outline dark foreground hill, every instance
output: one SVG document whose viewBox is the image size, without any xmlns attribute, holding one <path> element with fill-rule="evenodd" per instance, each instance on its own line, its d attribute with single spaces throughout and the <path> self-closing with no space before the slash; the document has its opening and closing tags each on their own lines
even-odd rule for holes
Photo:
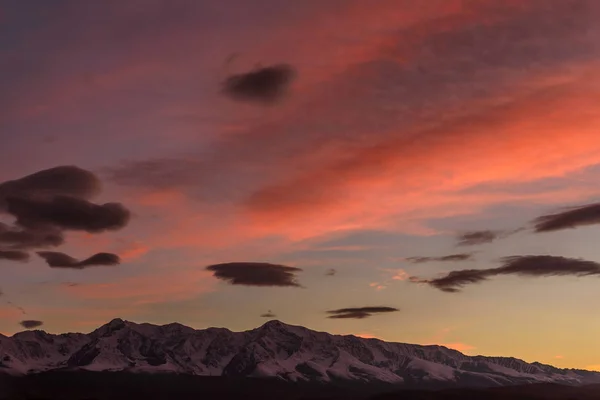
<svg viewBox="0 0 600 400">
<path fill-rule="evenodd" d="M 600 385 L 581 386 L 577 387 L 554 384 L 536 384 L 512 387 L 472 389 L 472 388 L 436 390 L 411 390 L 388 386 L 333 384 L 324 385 L 291 383 L 272 379 L 246 378 L 205 377 L 175 374 L 136 374 L 124 372 L 53 371 L 22 376 L 0 375 L 0 400 L 129 400 L 133 399 L 154 400 L 189 400 L 193 399 L 214 400 L 346 400 L 593 400 L 600 400 Z"/>
</svg>

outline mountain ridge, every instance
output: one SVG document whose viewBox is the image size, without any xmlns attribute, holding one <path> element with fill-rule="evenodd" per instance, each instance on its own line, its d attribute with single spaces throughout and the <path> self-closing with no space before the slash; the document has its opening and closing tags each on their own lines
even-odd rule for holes
<svg viewBox="0 0 600 400">
<path fill-rule="evenodd" d="M 362 338 L 352 335 L 334 335 L 284 323 L 278 320 L 271 320 L 257 328 L 248 331 L 234 332 L 226 328 L 210 328 L 197 330 L 178 323 L 159 325 L 132 322 L 116 318 L 87 334 L 79 333 L 50 334 L 40 330 L 23 331 L 10 336 L 0 336 L 0 371 L 15 375 L 22 375 L 55 370 L 115 371 L 187 374 L 205 376 L 275 378 L 286 381 L 327 383 L 335 381 L 378 383 L 412 386 L 500 386 L 536 383 L 558 383 L 572 385 L 600 383 L 600 373 L 576 369 L 562 369 L 536 362 L 530 363 L 511 357 L 468 356 L 458 351 L 439 345 L 421 345 L 387 342 L 374 338 Z"/>
</svg>

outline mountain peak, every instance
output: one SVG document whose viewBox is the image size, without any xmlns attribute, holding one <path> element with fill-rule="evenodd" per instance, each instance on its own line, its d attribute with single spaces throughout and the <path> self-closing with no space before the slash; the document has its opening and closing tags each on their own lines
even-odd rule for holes
<svg viewBox="0 0 600 400">
<path fill-rule="evenodd" d="M 131 323 L 120 318 L 114 318 L 109 322 L 96 329 L 93 333 L 99 336 L 107 336 L 114 332 L 118 331 L 126 327 L 131 324 Z"/>
<path fill-rule="evenodd" d="M 270 320 L 263 324 L 262 327 L 284 327 L 288 326 L 284 323 L 276 319 L 272 319 L 274 320 Z"/>
<path fill-rule="evenodd" d="M 12 373 L 29 373 L 60 369 L 82 369 L 98 371 L 165 372 L 207 376 L 276 377 L 291 381 L 329 382 L 338 380 L 397 383 L 495 386 L 547 382 L 574 384 L 600 383 L 600 373 L 573 370 L 569 371 L 548 366 L 504 357 L 467 356 L 456 351 L 437 346 L 428 346 L 368 340 L 357 337 L 334 335 L 288 324 L 276 319 L 268 321 L 258 328 L 244 332 L 232 332 L 224 328 L 212 328 L 197 330 L 175 323 L 160 326 L 143 323 L 139 324 L 116 318 L 89 334 L 55 335 L 28 331 L 2 340 L 3 357 L 0 366 Z"/>
<path fill-rule="evenodd" d="M 293 332 L 297 333 L 300 330 L 304 330 L 305 328 L 297 326 L 290 325 L 276 319 L 268 321 L 257 329 L 261 331 L 280 332 Z"/>
</svg>

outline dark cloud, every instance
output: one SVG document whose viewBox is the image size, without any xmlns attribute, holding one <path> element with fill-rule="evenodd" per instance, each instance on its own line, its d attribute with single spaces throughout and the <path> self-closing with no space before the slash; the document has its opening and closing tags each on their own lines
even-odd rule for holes
<svg viewBox="0 0 600 400">
<path fill-rule="evenodd" d="M 595 262 L 578 258 L 571 258 L 556 256 L 542 255 L 544 256 L 516 256 L 504 257 L 502 260 L 503 266 L 489 271 L 495 275 L 504 274 L 515 274 L 525 276 L 564 276 L 568 275 L 575 276 L 579 276 L 600 275 L 600 263 Z"/>
<path fill-rule="evenodd" d="M 97 253 L 90 257 L 80 261 L 64 253 L 58 252 L 42 251 L 36 253 L 43 258 L 50 267 L 57 268 L 84 269 L 83 268 L 94 266 L 111 266 L 120 264 L 120 259 L 118 255 L 110 253 Z"/>
<path fill-rule="evenodd" d="M 538 233 L 543 232 L 557 231 L 558 230 L 575 228 L 579 226 L 583 226 L 596 224 L 600 224 L 600 203 L 591 204 L 572 208 L 553 214 L 544 215 L 537 218 L 532 221 L 534 225 L 534 231 Z"/>
<path fill-rule="evenodd" d="M 34 329 L 39 327 L 43 325 L 43 323 L 42 321 L 34 320 L 24 320 L 20 322 L 20 324 L 21 326 L 27 329 Z"/>
<path fill-rule="evenodd" d="M 232 75 L 227 78 L 223 85 L 224 93 L 236 100 L 251 101 L 257 101 L 267 103 L 272 103 L 282 98 L 296 74 L 294 69 L 290 65 L 284 64 L 279 64 L 266 67 L 262 67 L 246 73 Z"/>
<path fill-rule="evenodd" d="M 327 318 L 338 319 L 362 319 L 367 318 L 379 313 L 383 313 L 396 312 L 400 310 L 396 308 L 390 307 L 378 306 L 380 307 L 370 307 L 350 308 L 346 308 L 334 310 L 327 311 L 328 314 L 332 314 Z"/>
<path fill-rule="evenodd" d="M 443 277 L 430 280 L 413 277 L 409 278 L 410 281 L 414 283 L 426 283 L 440 290 L 451 293 L 460 291 L 460 288 L 468 284 L 477 283 L 487 279 L 489 275 L 488 270 L 481 270 L 470 269 L 466 270 L 462 270 L 452 271 Z"/>
<path fill-rule="evenodd" d="M 17 250 L 0 250 L 0 260 L 19 261 L 28 261 L 29 259 L 29 254 L 26 252 L 21 251 Z"/>
<path fill-rule="evenodd" d="M 101 232 L 107 230 L 116 230 L 124 227 L 130 219 L 130 213 L 121 203 L 108 203 L 100 205 L 94 204 L 85 200 L 67 196 L 56 196 L 48 200 L 42 200 L 13 197 L 7 198 L 7 211 L 15 217 L 17 225 L 31 229 L 37 229 L 53 227 L 68 230 L 81 230 L 93 233 Z"/>
<path fill-rule="evenodd" d="M 212 271 L 214 276 L 233 285 L 262 286 L 301 287 L 296 278 L 295 273 L 303 271 L 299 268 L 275 264 L 256 262 L 234 262 L 230 263 L 226 263 L 207 266 L 207 270 Z"/>
<path fill-rule="evenodd" d="M 489 243 L 495 240 L 500 237 L 501 232 L 497 231 L 487 230 L 480 231 L 474 231 L 468 232 L 461 234 L 458 238 L 458 245 L 462 246 L 475 245 Z"/>
<path fill-rule="evenodd" d="M 473 258 L 472 253 L 461 253 L 459 254 L 453 254 L 445 256 L 435 257 L 412 257 L 406 258 L 406 261 L 413 263 L 437 262 L 451 262 L 472 260 Z"/>
<path fill-rule="evenodd" d="M 458 246 L 463 246 L 483 244 L 492 242 L 498 239 L 503 239 L 520 232 L 525 230 L 524 226 L 519 228 L 510 230 L 495 230 L 497 231 L 489 230 L 473 231 L 462 234 L 458 236 Z"/>
<path fill-rule="evenodd" d="M 64 243 L 64 237 L 61 231 L 55 228 L 37 229 L 28 229 L 14 228 L 0 222 L 0 247 L 5 249 L 18 250 L 51 247 L 55 247 Z"/>
<path fill-rule="evenodd" d="M 60 166 L 37 172 L 19 179 L 0 183 L 0 213 L 7 213 L 15 218 L 14 227 L 0 222 L 0 247 L 3 251 L 4 258 L 24 260 L 26 255 L 23 250 L 36 249 L 59 246 L 64 243 L 64 230 L 81 230 L 94 233 L 123 228 L 128 222 L 131 214 L 121 203 L 93 204 L 87 200 L 100 192 L 101 183 L 93 173 L 74 166 Z M 105 258 L 92 258 L 82 261 L 86 263 L 108 263 L 109 259 Z M 69 263 L 79 265 L 79 261 L 70 259 Z"/>
<path fill-rule="evenodd" d="M 269 312 L 260 315 L 260 317 L 265 318 L 276 318 L 276 315 L 270 310 L 267 311 Z"/>
<path fill-rule="evenodd" d="M 440 290 L 447 292 L 459 292 L 462 287 L 469 284 L 479 283 L 497 275 L 514 275 L 532 277 L 569 276 L 583 276 L 600 275 L 600 263 L 581 259 L 544 255 L 529 255 L 525 256 L 517 256 L 505 257 L 501 259 L 502 267 L 477 270 L 473 269 L 452 271 L 443 277 L 428 280 L 415 277 L 411 277 L 410 281 L 416 283 L 426 283 Z"/>
<path fill-rule="evenodd" d="M 328 276 L 335 276 L 337 274 L 337 270 L 332 268 L 327 271 L 325 275 Z"/>
<path fill-rule="evenodd" d="M 7 199 L 15 197 L 22 198 L 49 198 L 58 195 L 69 196 L 84 199 L 89 199 L 100 192 L 101 186 L 99 179 L 93 173 L 74 166 L 60 166 L 37 172 L 19 179 L 4 182 L 0 184 L 0 211 L 7 208 Z"/>
</svg>

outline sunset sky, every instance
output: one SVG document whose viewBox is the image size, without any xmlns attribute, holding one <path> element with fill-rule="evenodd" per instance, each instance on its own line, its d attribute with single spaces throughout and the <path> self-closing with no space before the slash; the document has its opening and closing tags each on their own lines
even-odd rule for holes
<svg viewBox="0 0 600 400">
<path fill-rule="evenodd" d="M 233 330 L 253 329 L 271 318 L 317 330 L 423 344 L 442 344 L 470 354 L 509 356 L 566 367 L 600 369 L 600 204 L 600 114 L 600 0 L 186 0 L 28 1 L 0 0 L 0 332 L 8 336 L 23 329 L 21 320 L 41 321 L 46 332 L 90 331 L 114 318 L 162 324 L 176 321 L 195 328 L 223 326 Z M 82 215 L 94 221 L 79 221 L 78 206 L 87 207 Z M 340 308 L 390 307 L 343 312 Z M 64 176 L 46 178 L 59 166 Z M 42 171 L 42 178 L 21 178 Z"/>
</svg>

